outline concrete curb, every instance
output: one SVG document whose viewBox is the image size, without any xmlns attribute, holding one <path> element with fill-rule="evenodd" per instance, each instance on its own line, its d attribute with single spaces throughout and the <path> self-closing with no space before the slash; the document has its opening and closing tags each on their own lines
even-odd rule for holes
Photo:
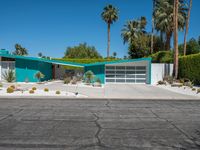
<svg viewBox="0 0 200 150">
<path fill-rule="evenodd" d="M 1 97 L 0 95 L 0 100 L 20 100 L 18 99 L 23 100 L 67 100 L 65 101 L 70 100 L 102 100 L 123 101 L 138 100 L 138 101 L 143 100 L 156 101 L 160 100 L 167 101 L 175 100 L 182 101 L 200 101 L 200 99 L 198 98 L 193 98 L 195 99 L 191 98 L 95 98 L 95 97 L 93 98 L 89 97 L 91 98 L 85 97 L 87 98 L 69 97 L 64 97 L 48 96 L 42 96 L 26 97 L 19 96 L 17 97 Z"/>
</svg>

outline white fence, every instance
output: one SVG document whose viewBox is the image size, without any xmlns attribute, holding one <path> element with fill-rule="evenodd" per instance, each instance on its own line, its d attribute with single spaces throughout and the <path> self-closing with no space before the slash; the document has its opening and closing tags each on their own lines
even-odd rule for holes
<svg viewBox="0 0 200 150">
<path fill-rule="evenodd" d="M 172 76 L 173 72 L 173 64 L 157 63 L 152 63 L 151 70 L 151 84 L 156 84 L 159 82 L 157 81 L 164 80 L 162 79 L 166 76 Z"/>
</svg>

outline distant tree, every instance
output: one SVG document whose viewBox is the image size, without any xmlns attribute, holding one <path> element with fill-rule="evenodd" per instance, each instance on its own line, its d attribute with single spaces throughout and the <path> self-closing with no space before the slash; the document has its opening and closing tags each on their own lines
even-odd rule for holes
<svg viewBox="0 0 200 150">
<path fill-rule="evenodd" d="M 20 56 L 28 55 L 28 51 L 25 47 L 24 49 L 20 44 L 15 44 L 15 51 L 12 53 L 15 55 L 22 55 Z"/>
<path fill-rule="evenodd" d="M 187 42 L 186 47 L 186 55 L 195 54 L 200 52 L 200 46 L 198 42 L 198 40 L 196 40 L 193 38 L 192 38 Z M 185 45 L 181 44 L 179 46 L 179 51 L 182 56 L 184 53 L 184 46 Z"/>
<path fill-rule="evenodd" d="M 127 58 L 126 54 L 123 59 L 127 59 Z"/>
<path fill-rule="evenodd" d="M 101 15 L 102 19 L 107 23 L 108 27 L 107 26 L 108 30 L 107 32 L 108 36 L 107 51 L 107 57 L 109 57 L 110 45 L 110 25 L 117 21 L 118 19 L 118 9 L 111 5 L 107 5 L 106 8 L 105 6 Z"/>
<path fill-rule="evenodd" d="M 98 52 L 94 46 L 89 46 L 85 43 L 81 44 L 77 45 L 79 46 L 69 47 L 67 48 L 65 54 L 64 58 L 65 57 L 68 58 L 102 58 L 102 57 Z"/>
<path fill-rule="evenodd" d="M 116 58 L 117 54 L 116 52 L 113 52 L 113 57 Z"/>
<path fill-rule="evenodd" d="M 200 35 L 198 38 L 198 43 L 200 46 Z"/>
<path fill-rule="evenodd" d="M 38 55 L 38 57 L 42 57 L 43 56 L 41 52 L 39 52 Z"/>
</svg>

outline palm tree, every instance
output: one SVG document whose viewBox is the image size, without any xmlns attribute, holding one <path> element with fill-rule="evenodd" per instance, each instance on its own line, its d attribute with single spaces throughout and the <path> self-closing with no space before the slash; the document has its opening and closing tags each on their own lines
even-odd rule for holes
<svg viewBox="0 0 200 150">
<path fill-rule="evenodd" d="M 22 55 L 20 56 L 28 55 L 28 51 L 25 47 L 24 49 L 20 44 L 15 44 L 15 51 L 12 53 L 15 55 Z"/>
<path fill-rule="evenodd" d="M 155 0 L 154 18 L 154 22 L 156 30 L 161 32 L 160 33 L 162 38 L 164 37 L 165 39 L 165 48 L 166 50 L 170 50 L 170 43 L 172 35 L 174 31 L 173 18 L 174 17 L 173 12 L 174 7 L 173 2 L 175 0 Z M 183 30 L 185 25 L 185 21 L 186 13 L 184 0 L 180 0 L 179 3 L 178 21 L 178 30 Z"/>
<path fill-rule="evenodd" d="M 152 12 L 152 27 L 151 40 L 151 47 L 150 52 L 152 55 L 153 51 L 154 39 L 154 16 Z M 155 0 L 153 0 L 153 11 L 154 13 L 155 5 Z"/>
<path fill-rule="evenodd" d="M 106 22 L 108 26 L 108 30 L 107 32 L 108 36 L 107 51 L 107 57 L 109 57 L 110 45 L 110 25 L 117 21 L 118 19 L 118 9 L 111 5 L 107 5 L 103 10 L 102 14 L 101 15 L 102 19 Z"/>
<path fill-rule="evenodd" d="M 145 30 L 144 30 L 147 23 L 146 19 L 145 17 L 141 17 L 140 20 L 137 20 L 129 21 L 125 24 L 123 30 L 122 28 L 122 32 L 121 36 L 123 37 L 124 45 L 126 42 L 130 44 L 133 43 L 134 40 L 138 38 L 138 36 L 139 36 L 145 33 Z"/>
<path fill-rule="evenodd" d="M 179 2 L 179 0 L 174 0 L 174 18 L 173 16 L 174 20 L 174 78 L 177 79 L 178 77 L 178 12 L 179 6 L 178 8 Z"/>
<path fill-rule="evenodd" d="M 192 0 L 190 0 L 190 2 L 187 15 L 186 20 L 185 34 L 184 37 L 184 57 L 186 54 L 186 43 L 188 31 L 189 25 L 190 16 L 190 12 L 192 7 Z"/>
</svg>

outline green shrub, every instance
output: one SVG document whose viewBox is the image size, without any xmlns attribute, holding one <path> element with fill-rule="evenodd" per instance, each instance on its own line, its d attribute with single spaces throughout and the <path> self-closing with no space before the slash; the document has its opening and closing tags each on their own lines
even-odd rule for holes
<svg viewBox="0 0 200 150">
<path fill-rule="evenodd" d="M 32 94 L 34 93 L 34 90 L 30 90 L 29 93 Z"/>
<path fill-rule="evenodd" d="M 37 88 L 36 87 L 32 87 L 32 90 L 36 90 Z"/>
<path fill-rule="evenodd" d="M 149 56 L 152 58 L 152 62 L 157 63 L 172 63 L 173 61 L 173 52 L 171 51 L 160 51 L 156 53 L 155 53 Z"/>
<path fill-rule="evenodd" d="M 44 88 L 44 91 L 47 92 L 50 90 L 48 88 Z"/>
<path fill-rule="evenodd" d="M 7 93 L 13 93 L 14 91 L 15 90 L 11 87 L 8 87 L 7 89 Z"/>
<path fill-rule="evenodd" d="M 57 93 L 58 95 L 62 93 L 60 91 L 56 91 L 56 95 Z"/>
<path fill-rule="evenodd" d="M 9 69 L 8 71 L 3 74 L 3 78 L 8 82 L 14 82 L 15 80 L 15 72 L 14 71 Z"/>
<path fill-rule="evenodd" d="M 196 91 L 196 88 L 192 88 L 192 91 Z"/>
<path fill-rule="evenodd" d="M 4 87 L 3 86 L 2 82 L 1 84 L 0 82 L 0 88 Z"/>
<path fill-rule="evenodd" d="M 71 78 L 69 77 L 65 78 L 64 79 L 64 84 L 69 84 L 71 80 Z"/>
<path fill-rule="evenodd" d="M 101 81 L 99 77 L 98 79 L 97 77 L 96 82 L 101 84 Z"/>
<path fill-rule="evenodd" d="M 200 53 L 198 54 L 196 54 L 184 56 L 179 57 L 179 78 L 187 78 L 192 81 L 195 83 L 193 84 L 199 85 L 200 83 L 200 68 L 199 70 L 200 66 Z"/>
<path fill-rule="evenodd" d="M 197 94 L 199 94 L 200 93 L 200 89 L 197 89 Z"/>
<path fill-rule="evenodd" d="M 158 81 L 158 85 L 166 85 L 166 82 L 164 81 Z"/>
</svg>

